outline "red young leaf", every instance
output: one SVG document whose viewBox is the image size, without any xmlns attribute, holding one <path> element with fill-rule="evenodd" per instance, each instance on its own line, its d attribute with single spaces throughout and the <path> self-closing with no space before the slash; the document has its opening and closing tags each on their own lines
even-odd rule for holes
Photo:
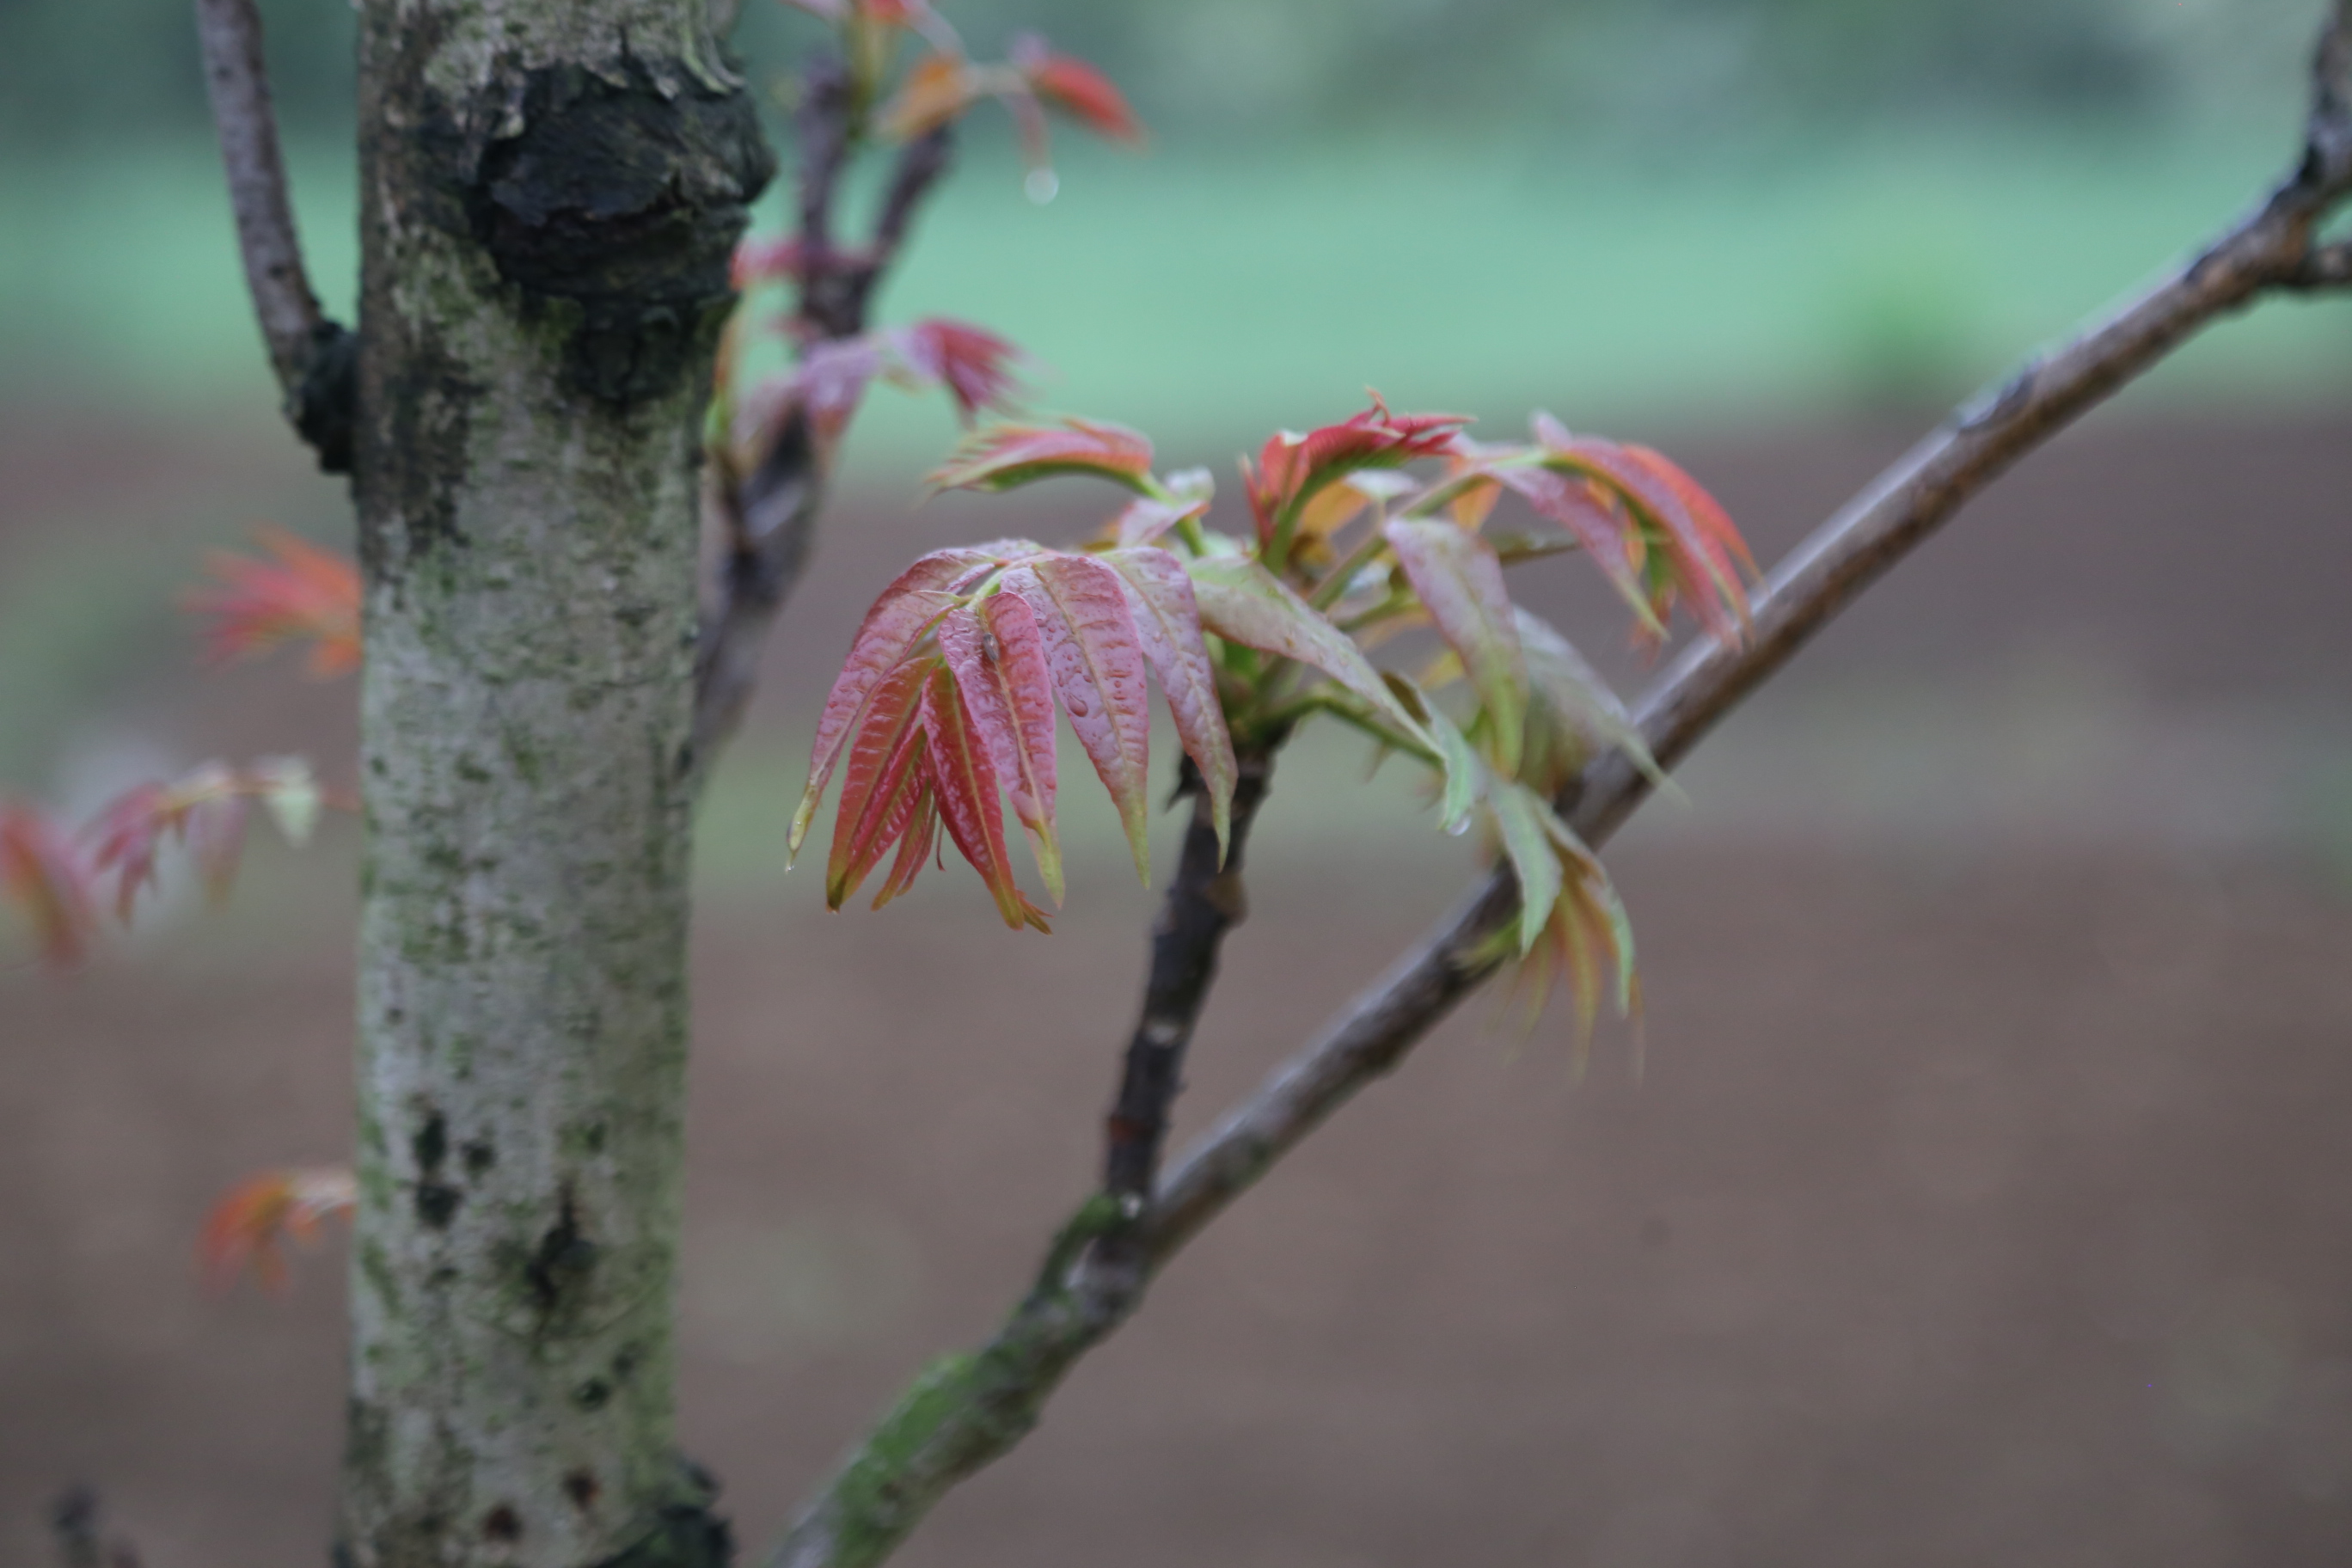
<svg viewBox="0 0 2352 1568">
<path fill-rule="evenodd" d="M 1583 477 L 1546 468 L 1501 467 L 1494 470 L 1494 479 L 1525 500 L 1540 515 L 1567 530 L 1635 614 L 1644 635 L 1662 636 L 1664 627 L 1651 604 L 1637 563 L 1633 521 L 1608 493 Z"/>
<path fill-rule="evenodd" d="M 314 1240 L 322 1218 L 349 1215 L 357 1203 L 356 1180 L 349 1168 L 331 1167 L 268 1171 L 240 1183 L 219 1200 L 205 1221 L 199 1247 L 200 1264 L 208 1286 L 225 1291 L 249 1263 L 262 1286 L 272 1292 L 282 1291 L 288 1279 L 282 1247 L 288 1239 L 306 1244 Z"/>
<path fill-rule="evenodd" d="M 1238 766 L 1202 636 L 1195 593 L 1182 563 L 1164 550 L 1144 547 L 1109 551 L 1100 558 L 1118 573 L 1127 592 L 1133 623 L 1165 695 L 1180 741 L 1197 769 L 1206 788 L 1222 854 L 1229 837 L 1231 804 L 1238 777 Z"/>
<path fill-rule="evenodd" d="M 909 889 L 934 849 L 940 827 L 928 747 L 917 764 L 918 791 L 910 816 L 899 837 L 897 859 L 871 907 L 878 910 Z"/>
<path fill-rule="evenodd" d="M 1297 660 L 1320 669 L 1364 700 L 1402 736 L 1427 742 L 1419 721 L 1398 699 L 1355 643 L 1259 563 L 1241 555 L 1212 555 L 1188 562 L 1202 627 L 1234 643 Z"/>
<path fill-rule="evenodd" d="M 1094 474 L 1145 494 L 1150 469 L 1153 446 L 1142 434 L 1111 425 L 1070 418 L 1058 427 L 1000 423 L 979 429 L 928 481 L 934 489 L 964 488 L 996 492 L 1061 473 Z"/>
<path fill-rule="evenodd" d="M 1300 507 L 1324 486 L 1347 474 L 1369 468 L 1393 468 L 1413 459 L 1444 454 L 1468 417 L 1450 415 L 1392 416 L 1376 395 L 1372 406 L 1345 421 L 1307 433 L 1282 432 L 1265 443 L 1255 468 L 1244 462 L 1244 481 L 1262 543 L 1277 564 L 1286 553 Z"/>
<path fill-rule="evenodd" d="M 1078 739 L 1118 808 L 1140 877 L 1149 883 L 1150 863 L 1147 841 L 1149 707 L 1145 657 L 1119 574 L 1091 557 L 1048 554 L 1006 573 L 1002 587 L 1024 598 L 1035 616 L 1057 694 Z"/>
<path fill-rule="evenodd" d="M 1076 58 L 1053 52 L 1034 35 L 1017 39 L 1009 51 L 1010 60 L 1031 92 L 1046 106 L 1067 114 L 1098 134 L 1117 141 L 1140 142 L 1144 127 L 1116 86 L 1097 68 Z"/>
<path fill-rule="evenodd" d="M 979 409 L 1003 407 L 1015 384 L 1010 368 L 1019 353 L 1009 341 L 971 324 L 943 318 L 924 318 L 897 334 L 901 353 L 913 371 L 945 386 L 967 422 Z"/>
<path fill-rule="evenodd" d="M 875 689 L 847 753 L 826 882 L 828 907 L 837 910 L 891 847 L 909 817 L 917 788 L 916 764 L 922 749 L 920 710 L 924 690 L 937 660 L 912 657 L 894 668 Z"/>
<path fill-rule="evenodd" d="M 996 771 L 1005 784 L 1016 816 L 1029 835 L 1040 874 L 1051 899 L 1059 905 L 1065 889 L 1054 815 L 1056 783 L 1054 686 L 1038 623 L 1027 601 L 1016 593 L 997 593 L 971 606 L 958 606 L 940 623 L 938 637 L 973 728 L 986 744 Z"/>
<path fill-rule="evenodd" d="M 960 591 L 959 584 L 982 574 L 999 560 L 986 549 L 948 549 L 924 555 L 887 586 L 867 613 L 853 640 L 850 652 L 824 706 L 813 750 L 810 775 L 790 830 L 787 847 L 795 854 L 807 833 L 837 758 L 875 689 L 948 607 L 947 596 Z"/>
<path fill-rule="evenodd" d="M 257 531 L 257 540 L 277 559 L 269 562 L 217 551 L 208 557 L 208 566 L 217 582 L 189 589 L 181 600 L 186 608 L 212 619 L 206 636 L 209 657 L 220 661 L 265 652 L 289 641 L 310 638 L 313 644 L 305 668 L 311 676 L 324 678 L 355 669 L 361 660 L 360 579 L 351 563 L 280 529 L 266 528 Z"/>
<path fill-rule="evenodd" d="M 1658 477 L 1685 507 L 1703 531 L 1735 559 L 1751 577 L 1759 574 L 1758 564 L 1746 542 L 1718 501 L 1685 470 L 1654 448 L 1628 443 L 1621 448 L 1629 458 Z"/>
<path fill-rule="evenodd" d="M 1458 655 L 1490 719 L 1495 763 L 1506 777 L 1517 777 L 1519 766 L 1528 694 L 1528 667 L 1517 633 L 1501 563 L 1486 540 L 1446 520 L 1393 519 L 1385 525 L 1385 536 L 1407 578 L 1442 635 Z"/>
<path fill-rule="evenodd" d="M 973 733 L 951 674 L 943 664 L 932 668 L 922 707 L 923 725 L 929 738 L 930 774 L 940 816 L 950 837 L 990 889 L 1008 927 L 1017 930 L 1026 923 L 1044 932 L 1050 930 L 1045 915 L 1028 901 L 1013 881 L 1004 840 L 998 780 L 987 745 Z"/>
<path fill-rule="evenodd" d="M 1574 436 L 1548 416 L 1538 414 L 1533 424 L 1549 465 L 1596 479 L 1614 489 L 1648 525 L 1638 538 L 1639 557 L 1654 621 L 1662 623 L 1677 599 L 1687 597 L 1703 624 L 1720 640 L 1734 644 L 1741 637 L 1748 606 L 1730 557 L 1732 548 L 1712 525 L 1701 523 L 1679 487 L 1666 480 L 1652 463 L 1633 458 L 1628 449 L 1603 438 Z M 1687 489 L 1704 496 L 1685 475 Z"/>
<path fill-rule="evenodd" d="M 46 960 L 60 966 L 73 966 L 85 956 L 96 928 L 95 892 L 89 873 L 68 836 L 33 808 L 0 801 L 0 898 L 16 905 L 28 921 Z"/>
</svg>

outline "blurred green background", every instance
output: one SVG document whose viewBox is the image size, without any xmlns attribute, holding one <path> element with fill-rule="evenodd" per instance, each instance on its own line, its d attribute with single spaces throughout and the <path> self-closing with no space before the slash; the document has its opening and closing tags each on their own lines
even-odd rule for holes
<svg viewBox="0 0 2352 1568">
<path fill-rule="evenodd" d="M 1341 413 L 1371 384 L 1402 404 L 1464 405 L 1491 416 L 1540 403 L 1576 421 L 1657 417 L 1725 425 L 1862 407 L 1935 407 L 2126 287 L 2249 200 L 2292 146 L 2317 0 L 1211 0 L 1150 6 L 1066 0 L 950 0 L 943 8 L 980 56 L 998 53 L 1021 22 L 1104 65 L 1129 89 L 1155 134 L 1139 157 L 1060 136 L 1061 196 L 1043 208 L 1024 200 L 1002 118 L 983 111 L 965 139 L 966 162 L 885 307 L 894 316 L 948 310 L 1003 330 L 1036 355 L 1048 404 L 1137 423 L 1218 458 L 1264 426 Z M 0 4 L 0 396 L 216 407 L 228 395 L 269 401 L 239 286 L 183 0 L 6 0 Z M 353 271 L 349 7 L 319 0 L 264 0 L 306 237 L 321 289 L 345 306 Z M 2339 399 L 2352 380 L 2352 311 L 2277 306 L 2168 367 L 2144 396 L 2283 404 Z M 781 103 L 790 63 L 819 25 L 774 0 L 746 0 L 739 40 L 755 82 Z M 949 437 L 943 416 L 885 405 L 860 445 L 895 468 Z"/>
</svg>

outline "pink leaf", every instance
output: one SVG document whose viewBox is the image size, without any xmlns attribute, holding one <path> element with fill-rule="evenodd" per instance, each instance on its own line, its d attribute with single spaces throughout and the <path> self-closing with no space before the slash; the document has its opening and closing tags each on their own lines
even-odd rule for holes
<svg viewBox="0 0 2352 1568">
<path fill-rule="evenodd" d="M 796 853 L 808 830 L 836 760 L 874 689 L 944 612 L 958 585 L 985 574 L 999 559 L 984 549 L 949 549 L 925 554 L 887 587 L 865 616 L 822 711 L 812 755 L 810 775 L 789 833 L 788 848 Z"/>
<path fill-rule="evenodd" d="M 1059 904 L 1065 886 L 1054 816 L 1056 784 L 1054 686 L 1038 623 L 1026 600 L 1014 593 L 997 593 L 971 606 L 958 606 L 941 622 L 938 637 L 973 728 L 989 748 L 991 759 L 1030 838 L 1041 876 L 1051 898 Z"/>
<path fill-rule="evenodd" d="M 1120 577 L 1111 568 L 1087 556 L 1045 555 L 1005 574 L 1003 587 L 1025 600 L 1037 619 L 1057 695 L 1076 733 L 1118 810 L 1139 875 L 1148 884 L 1150 871 L 1146 835 L 1149 714 L 1145 658 Z"/>
<path fill-rule="evenodd" d="M 916 766 L 918 790 L 911 815 L 899 837 L 898 856 L 887 877 L 871 906 L 877 910 L 911 888 L 925 863 L 930 858 L 940 828 L 928 747 Z"/>
<path fill-rule="evenodd" d="M 923 723 L 929 739 L 930 774 L 941 818 L 960 851 L 982 876 L 1008 927 L 1017 930 L 1025 924 L 1043 931 L 1050 930 L 1044 914 L 1024 897 L 1013 879 L 1003 833 L 998 779 L 986 745 L 973 733 L 951 674 L 942 664 L 932 670 L 923 702 Z"/>
<path fill-rule="evenodd" d="M 29 807 L 0 801 L 0 896 L 16 904 L 26 917 L 46 959 L 60 967 L 77 965 L 86 954 L 96 928 L 95 892 L 89 873 L 69 838 L 46 817 Z"/>
<path fill-rule="evenodd" d="M 1151 442 L 1139 433 L 1112 425 L 1072 419 L 1056 427 L 1002 423 L 980 429 L 928 479 L 932 488 L 1003 490 L 1059 473 L 1092 474 L 1146 494 L 1152 457 Z"/>
<path fill-rule="evenodd" d="M 920 708 L 935 659 L 912 657 L 894 668 L 876 688 L 847 753 L 827 875 L 827 907 L 837 910 L 891 847 L 909 818 L 918 784 L 911 780 L 922 752 Z"/>
<path fill-rule="evenodd" d="M 1178 558 L 1162 550 L 1146 547 L 1113 550 L 1099 558 L 1118 572 L 1129 597 L 1130 613 L 1144 651 L 1161 684 L 1179 738 L 1201 775 L 1211 804 L 1213 823 L 1222 853 L 1229 838 L 1231 805 L 1239 770 L 1203 638 L 1193 584 Z"/>
</svg>

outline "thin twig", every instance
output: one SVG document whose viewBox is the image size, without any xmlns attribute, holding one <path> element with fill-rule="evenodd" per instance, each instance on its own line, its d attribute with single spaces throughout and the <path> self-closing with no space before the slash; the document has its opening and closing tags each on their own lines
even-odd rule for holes
<svg viewBox="0 0 2352 1568">
<path fill-rule="evenodd" d="M 1246 914 L 1243 873 L 1246 838 L 1271 781 L 1271 751 L 1241 758 L 1223 860 L 1208 795 L 1189 759 L 1183 766 L 1179 794 L 1191 795 L 1194 805 L 1176 874 L 1153 928 L 1150 963 L 1139 1019 L 1123 1059 L 1120 1084 L 1106 1123 L 1103 1189 L 1139 1217 L 1156 1182 L 1172 1102 L 1181 1089 L 1185 1054 L 1214 979 L 1223 940 Z"/>
<path fill-rule="evenodd" d="M 749 705 L 770 631 L 808 563 L 832 458 L 802 412 L 788 414 L 756 469 L 738 486 L 714 468 L 706 499 L 726 542 L 713 605 L 703 623 L 698 649 L 693 763 L 704 779 Z M 834 247 L 833 220 L 840 179 L 855 146 L 854 105 L 848 75 L 835 61 L 819 60 L 808 71 L 795 123 L 801 143 L 797 237 L 801 268 L 800 313 L 812 343 L 856 337 L 866 331 L 870 301 L 909 234 L 914 214 L 952 163 L 952 130 L 944 125 L 902 148 L 867 246 L 845 252 Z"/>
<path fill-rule="evenodd" d="M 885 1560 L 945 1491 L 1018 1443 L 1069 1367 L 1136 1310 L 1153 1273 L 1359 1089 L 1388 1071 L 1497 966 L 1490 937 L 1516 915 L 1517 892 L 1507 871 L 1491 873 L 1448 919 L 1187 1152 L 1159 1187 L 1137 1231 L 1140 1265 L 1084 1241 L 1121 1230 L 1117 1199 L 1097 1193 L 1058 1234 L 1037 1284 L 983 1347 L 934 1365 L 801 1515 L 772 1561 L 775 1568 L 867 1568 Z M 1752 636 L 1738 647 L 1695 644 L 1668 669 L 1637 712 L 1642 736 L 1659 764 L 1676 763 L 1737 703 L 1785 664 L 1822 626 L 2008 468 L 2216 319 L 2297 281 L 2312 260 L 2315 227 L 2352 187 L 2352 0 L 2337 0 L 2315 67 L 2315 103 L 2304 161 L 2262 207 L 2166 279 L 1960 410 L 1830 519 L 1772 573 L 1756 600 Z M 1650 779 L 1621 752 L 1598 758 L 1560 803 L 1588 843 L 1603 843 L 1651 792 Z"/>
<path fill-rule="evenodd" d="M 306 276 L 267 77 L 262 26 L 255 0 L 194 0 L 195 22 L 247 287 L 289 417 L 330 473 L 350 471 L 356 359 L 350 332 L 326 317 Z"/>
</svg>

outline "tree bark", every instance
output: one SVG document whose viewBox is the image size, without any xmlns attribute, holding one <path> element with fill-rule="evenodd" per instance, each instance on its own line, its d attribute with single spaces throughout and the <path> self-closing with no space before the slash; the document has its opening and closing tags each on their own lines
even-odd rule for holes
<svg viewBox="0 0 2352 1568">
<path fill-rule="evenodd" d="M 367 825 L 360 959 L 354 1330 L 341 1536 L 358 1568 L 719 1563 L 728 1546 L 704 1480 L 673 1452 L 672 1342 L 685 1055 L 698 424 L 745 205 L 770 173 L 752 108 L 710 35 L 709 0 L 365 0 L 361 47 L 362 268 L 354 482 L 367 589 L 362 762 Z"/>
</svg>

